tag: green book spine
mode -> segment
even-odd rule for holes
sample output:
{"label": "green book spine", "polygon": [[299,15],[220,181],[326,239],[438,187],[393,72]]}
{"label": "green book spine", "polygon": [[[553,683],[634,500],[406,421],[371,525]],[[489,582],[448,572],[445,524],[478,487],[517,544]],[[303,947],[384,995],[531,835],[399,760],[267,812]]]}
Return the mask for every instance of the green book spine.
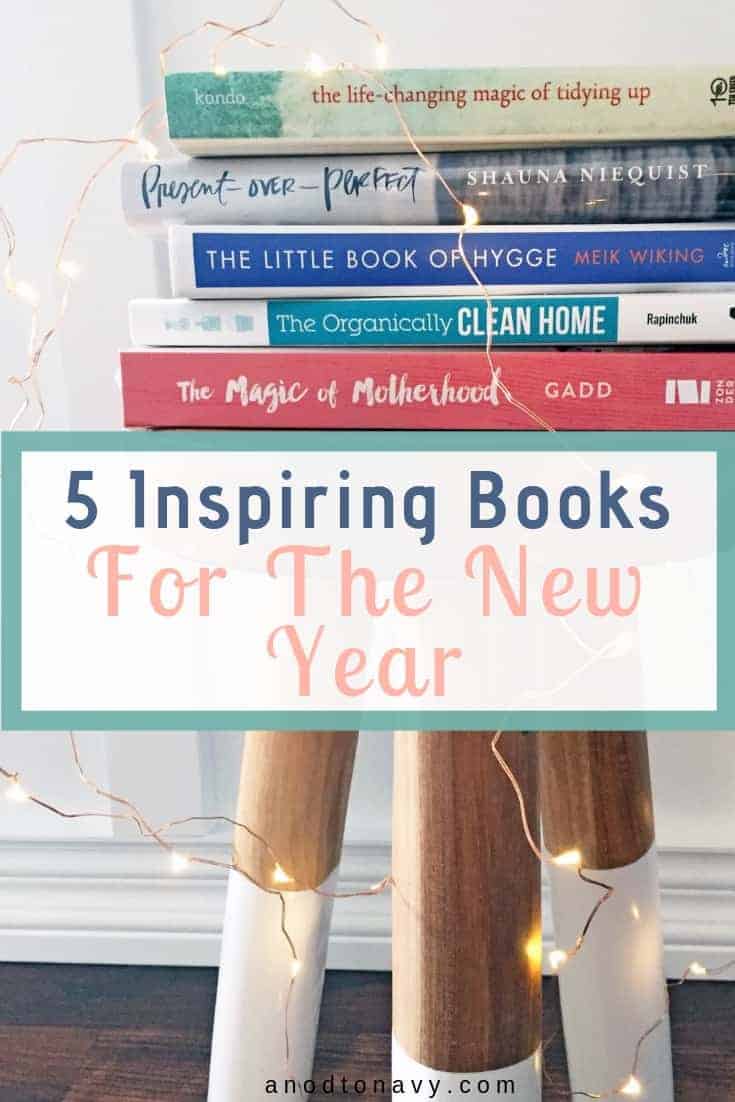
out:
{"label": "green book spine", "polygon": [[500,146],[718,137],[735,133],[735,66],[701,66],[688,68],[648,67],[387,70],[368,78],[351,72],[330,72],[322,76],[296,71],[232,71],[221,77],[210,71],[173,73],[166,76],[166,96],[171,141],[188,153],[229,153],[385,150],[408,148],[398,111],[425,150]]}

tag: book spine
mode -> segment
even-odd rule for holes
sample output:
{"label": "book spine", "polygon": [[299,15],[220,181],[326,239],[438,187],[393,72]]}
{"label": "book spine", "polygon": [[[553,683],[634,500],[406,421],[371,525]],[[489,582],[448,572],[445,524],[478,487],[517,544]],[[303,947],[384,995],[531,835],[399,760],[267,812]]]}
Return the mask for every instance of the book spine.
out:
{"label": "book spine", "polygon": [[180,351],[135,350],[121,353],[124,418],[127,427],[190,428],[393,429],[530,429],[538,426],[521,410],[507,401],[499,386],[500,381],[528,408],[556,429],[727,430],[735,429],[735,352],[558,350],[506,351],[494,356],[495,378],[483,351],[359,352],[321,350],[312,352],[196,350]]}
{"label": "book spine", "polygon": [[[456,224],[462,215],[436,175],[415,155],[380,156],[208,159],[125,163],[121,172],[124,216],[132,227],[153,234],[164,234],[168,224],[372,224],[387,225]],[[702,142],[443,153],[429,158],[461,201],[472,204],[487,224],[535,224],[711,221],[735,219],[735,141]]]}
{"label": "book spine", "polygon": [[489,320],[493,346],[695,343],[724,343],[735,340],[735,294],[679,294],[662,294],[493,297],[490,309],[483,298],[314,299],[259,301],[134,300],[130,305],[130,328],[133,344],[145,346],[223,347],[347,347],[484,346],[487,342]]}
{"label": "book spine", "polygon": [[[437,295],[459,294],[476,285],[461,253],[458,232],[426,226],[402,230],[387,227],[315,229],[311,227],[197,227],[171,226],[169,232],[171,271],[174,296],[193,298],[319,297],[327,291],[336,296]],[[672,224],[667,226],[543,227],[475,228],[464,236],[464,254],[486,288],[517,293],[559,291],[601,287],[611,290],[719,286],[735,281],[735,227]]]}
{"label": "book spine", "polygon": [[735,102],[730,93],[730,66],[666,67],[633,67],[386,70],[378,78],[334,70],[318,78],[306,72],[187,72],[168,74],[165,83],[170,138],[184,151],[202,154],[274,152],[285,153],[407,150],[404,122],[424,150],[473,149],[509,144],[556,144],[731,136]]}

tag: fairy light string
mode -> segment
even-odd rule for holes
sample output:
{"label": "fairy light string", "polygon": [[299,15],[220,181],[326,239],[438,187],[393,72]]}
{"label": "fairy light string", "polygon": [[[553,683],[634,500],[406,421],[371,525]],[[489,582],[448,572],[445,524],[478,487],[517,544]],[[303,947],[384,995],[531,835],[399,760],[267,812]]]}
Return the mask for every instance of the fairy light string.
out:
{"label": "fairy light string", "polygon": [[[135,146],[150,160],[158,154],[155,145],[140,132],[143,123],[163,102],[159,97],[145,106],[128,137],[105,139],[66,137],[32,137],[20,139],[0,163],[0,177],[22,148],[36,144],[114,145],[115,149],[88,177],[69,218],[55,260],[55,273],[67,276],[54,323],[37,339],[39,294],[30,284],[15,282],[10,273],[16,242],[15,233],[6,212],[0,210],[0,227],[4,232],[7,246],[6,289],[11,296],[32,306],[33,310],[27,367],[24,375],[12,375],[9,381],[21,389],[23,401],[8,427],[14,429],[35,400],[39,412],[34,428],[42,429],[46,416],[46,409],[38,378],[40,363],[49,343],[57,333],[68,308],[71,285],[79,273],[65,257],[65,251],[91,190],[101,174],[129,147]],[[437,167],[422,150],[398,104],[390,100],[390,106],[411,149],[446,191],[463,219],[458,235],[458,253],[472,281],[485,300],[487,336],[485,350],[494,390],[539,428],[554,433],[554,427],[514,395],[502,377],[502,368],[494,363],[491,353],[492,333],[492,297],[466,253],[464,234],[481,220],[475,208],[461,199]],[[253,33],[272,23],[285,6],[287,0],[277,0],[265,16],[253,23],[237,26],[209,19],[178,35],[159,51],[161,74],[166,76],[168,56],[185,42],[211,30],[224,33],[210,54],[211,68],[216,75],[226,76],[228,70],[219,62],[219,53],[226,43],[238,38],[259,49],[281,47],[286,44],[269,41]],[[378,69],[387,63],[387,46],[383,33],[365,18],[356,15],[340,0],[329,0],[330,4],[355,25],[362,27],[374,38]],[[367,70],[347,60],[331,66],[319,64],[318,75],[332,71],[357,73],[387,94],[389,89],[374,70]],[[165,124],[165,114],[153,132]],[[315,65],[306,65],[314,72]]]}
{"label": "fairy light string", "polygon": [[6,259],[1,272],[7,295],[32,308],[25,373],[11,375],[7,381],[20,389],[22,396],[21,405],[9,424],[9,431],[13,431],[35,400],[39,413],[34,429],[42,429],[46,414],[46,404],[37,378],[42,359],[52,339],[57,335],[68,310],[71,288],[81,272],[78,264],[65,255],[90,194],[101,175],[131,146],[139,147],[143,155],[146,151],[145,141],[139,133],[144,122],[161,101],[157,100],[146,106],[137,119],[129,135],[124,137],[91,139],[72,136],[44,136],[19,139],[0,162],[0,178],[24,149],[41,145],[67,145],[86,147],[113,146],[112,150],[86,179],[67,219],[54,260],[54,273],[62,279],[61,293],[56,303],[54,320],[43,330],[40,325],[40,294],[33,284],[15,278],[14,263],[17,246],[17,236],[14,225],[5,209],[0,206],[0,229],[6,245]]}
{"label": "fairy light string", "polygon": [[[553,971],[557,972],[580,952],[602,907],[611,900],[615,892],[614,886],[593,878],[583,870],[581,850],[571,849],[554,856],[544,854],[530,829],[525,796],[516,775],[499,749],[503,731],[496,731],[491,738],[491,751],[497,763],[511,785],[517,800],[523,833],[529,847],[541,864],[549,864],[573,870],[583,882],[601,889],[603,893],[596,901],[572,946],[566,949],[554,948],[549,954],[549,962]],[[679,978],[664,985],[665,1006],[661,1015],[641,1034],[636,1043],[630,1073],[616,1087],[604,1092],[581,1090],[570,1091],[569,1097],[580,1097],[595,1100],[604,1100],[619,1097],[642,1097],[646,1087],[639,1077],[639,1068],[642,1051],[646,1041],[664,1024],[669,1011],[671,989],[683,985],[689,978],[717,978],[735,969],[735,957],[714,968],[705,967],[698,961],[691,961]],[[632,918],[640,920],[640,910],[634,902],[631,908]]]}
{"label": "fairy light string", "polygon": [[[68,732],[73,762],[80,780],[96,795],[120,807],[120,811],[73,811],[65,809],[24,787],[19,772],[0,766],[0,776],[7,781],[5,797],[12,802],[33,804],[64,820],[100,818],[110,821],[126,821],[134,825],[142,839],[152,842],[169,855],[172,874],[182,872],[190,865],[206,866],[241,875],[255,887],[277,898],[280,905],[280,929],[292,961],[284,1011],[284,1041],[287,1063],[291,1052],[288,1016],[294,986],[303,964],[287,925],[287,898],[281,887],[293,882],[267,839],[246,823],[224,814],[180,816],[155,828],[132,799],[106,789],[91,778],[84,768],[74,733]],[[165,836],[178,826],[217,822],[227,824],[246,833],[264,849],[272,862],[271,884],[262,882],[240,865],[235,854],[230,862],[181,851]],[[572,947],[567,950],[554,950],[563,954],[563,960],[557,958],[555,971],[581,951],[596,917],[602,907],[613,896],[613,887],[591,877],[582,870],[580,850],[572,849],[555,856],[545,855],[532,835],[528,821],[525,797],[516,776],[498,748],[503,731],[496,731],[492,737],[491,747],[494,758],[514,789],[526,841],[539,862],[572,869],[583,881],[604,890],[594,905]],[[666,987],[667,1009],[641,1036],[636,1045],[631,1072],[618,1086],[607,1092],[580,1090],[570,1092],[570,1096],[601,1100],[622,1096],[637,1097],[644,1093],[644,1086],[638,1077],[641,1053],[646,1040],[664,1023],[668,1007],[668,988],[683,985],[691,976],[715,978],[735,969],[735,957],[716,968],[705,967],[698,961],[690,962],[681,977]],[[355,891],[329,891],[319,886],[304,889],[334,900],[376,896],[396,885],[392,875],[388,874],[373,886]]]}
{"label": "fairy light string", "polygon": [[[172,874],[180,873],[193,864],[239,874],[256,888],[278,899],[280,907],[280,931],[287,946],[291,961],[289,983],[284,1004],[284,1040],[286,1061],[290,1061],[289,1010],[294,985],[303,965],[287,923],[287,896],[282,887],[294,881],[281,864],[268,840],[246,823],[225,815],[195,815],[177,818],[155,827],[133,801],[98,784],[87,772],[82,762],[74,733],[69,731],[69,742],[74,765],[81,782],[100,798],[105,799],[123,809],[119,811],[69,811],[25,788],[22,784],[19,772],[0,766],[0,776],[8,782],[5,797],[12,802],[32,804],[58,817],[68,820],[93,818],[132,823],[142,838],[153,842],[169,856]],[[273,865],[272,883],[263,882],[241,865],[235,853],[231,862],[182,851],[165,836],[176,827],[205,823],[224,823],[243,831],[264,849]],[[388,875],[373,886],[355,891],[329,891],[321,887],[304,889],[326,898],[337,900],[379,895],[393,885],[392,876]]]}
{"label": "fairy light string", "polygon": [[[583,925],[572,946],[565,949],[555,948],[549,954],[549,964],[553,971],[557,972],[581,951],[597,916],[602,908],[614,895],[614,887],[591,877],[582,869],[582,855],[579,849],[571,849],[554,856],[545,854],[534,837],[530,827],[525,796],[516,775],[499,749],[503,732],[498,729],[491,738],[491,753],[513,789],[518,806],[524,836],[531,851],[542,865],[549,864],[573,870],[582,881],[602,889],[603,893],[597,900]],[[618,1086],[607,1092],[595,1092],[583,1090],[570,1091],[570,1097],[582,1097],[599,1100],[622,1096],[639,1097],[644,1091],[637,1074],[641,1051],[645,1042],[665,1020],[665,1012],[639,1038],[635,1048],[631,1073]]]}
{"label": "fairy light string", "polygon": [[[291,956],[291,973],[285,1006],[285,1042],[287,1061],[290,1055],[288,1010],[294,985],[302,964],[287,925],[286,886],[294,880],[281,865],[267,840],[246,824],[224,815],[184,817],[154,828],[133,801],[103,788],[88,776],[82,764],[74,735],[69,733],[73,759],[81,781],[97,795],[125,810],[69,812],[23,787],[20,774],[0,766],[0,776],[7,780],[6,797],[13,802],[30,803],[64,819],[104,818],[110,821],[127,821],[135,825],[141,837],[156,844],[170,856],[172,872],[183,872],[189,865],[204,865],[240,874],[259,889],[278,898],[280,905],[280,929]],[[34,428],[43,428],[47,409],[38,378],[40,363],[67,314],[72,287],[81,274],[79,265],[65,254],[96,182],[124,152],[136,147],[141,156],[152,161],[158,154],[155,144],[141,132],[144,124],[163,103],[159,97],[145,106],[127,137],[97,139],[49,136],[21,138],[0,162],[0,177],[24,149],[36,145],[110,146],[114,147],[87,177],[67,219],[54,259],[54,272],[62,282],[53,320],[45,329],[40,324],[40,294],[32,284],[15,278],[14,265],[17,247],[16,229],[6,211],[0,207],[0,232],[6,243],[6,260],[1,272],[7,294],[31,311],[25,373],[11,376],[9,382],[20,389],[23,401],[8,427],[13,430],[35,402],[39,412]],[[492,356],[492,296],[466,253],[465,234],[481,221],[476,208],[462,200],[435,164],[422,150],[397,102],[389,101],[409,147],[449,195],[462,219],[458,234],[458,253],[469,276],[486,303],[486,337],[485,352],[494,389],[539,428],[553,433],[556,429],[512,394]],[[177,827],[206,822],[221,822],[243,831],[264,848],[273,864],[272,884],[261,883],[238,864],[236,851],[231,862],[180,852],[166,836]],[[556,970],[580,952],[600,909],[612,898],[615,888],[585,874],[577,849],[550,858],[542,852],[529,827],[524,795],[516,777],[498,748],[502,732],[495,733],[490,744],[494,758],[515,791],[525,839],[538,861],[568,867],[585,882],[603,890],[571,948],[553,950],[549,959]],[[282,45],[255,33],[273,22],[285,6],[286,0],[276,0],[263,19],[239,27],[210,19],[171,40],[159,53],[161,73],[165,77],[168,57],[177,47],[205,32],[218,31],[223,35],[209,55],[213,73],[225,77],[228,71],[219,59],[223,48],[235,39],[268,50]],[[576,1091],[571,1094],[592,1099],[642,1095],[644,1088],[637,1076],[642,1046],[665,1019],[665,1013],[638,1038],[631,1073],[619,1086],[606,1093]],[[307,62],[307,70],[319,77],[329,72],[356,73],[386,94],[390,90],[376,72],[345,61],[330,66],[313,52]],[[387,64],[387,44],[381,31],[369,21],[351,12],[341,0],[328,0],[344,16],[374,37],[378,70]],[[329,892],[319,887],[308,889],[333,900],[376,895],[395,885],[391,874],[370,888],[352,892]],[[711,970],[694,960],[673,987],[693,976],[717,977],[735,967],[735,959]],[[156,134],[166,123],[165,113],[150,131]]]}
{"label": "fairy light string", "polygon": [[[40,333],[40,294],[29,284],[14,279],[13,266],[17,245],[15,228],[5,210],[0,208],[0,226],[6,239],[7,258],[3,274],[7,293],[32,308],[27,367],[24,374],[11,376],[10,381],[22,391],[22,402],[10,425],[13,430],[35,400],[39,412],[34,428],[42,429],[46,416],[46,407],[37,374],[45,351],[57,333],[67,312],[72,284],[80,274],[78,264],[66,258],[66,251],[92,189],[99,178],[129,146],[138,146],[140,154],[152,160],[158,152],[152,142],[140,134],[142,124],[161,102],[157,99],[148,104],[137,119],[129,137],[96,139],[48,136],[20,139],[0,163],[0,177],[24,147],[39,145],[113,146],[112,150],[87,178],[67,220],[54,262],[55,271],[64,281],[54,321]],[[64,818],[105,817],[134,822],[142,837],[150,839],[169,854],[173,871],[181,871],[191,864],[209,865],[239,872],[262,890],[278,896],[281,906],[281,929],[292,956],[291,978],[286,1000],[286,1020],[285,1037],[287,1057],[289,1053],[288,1008],[295,979],[302,965],[287,928],[285,894],[276,886],[259,884],[234,860],[230,863],[179,852],[164,835],[175,825],[200,821],[202,817],[194,817],[154,828],[131,801],[99,787],[84,771],[73,734],[70,734],[72,752],[81,780],[99,796],[127,809],[118,813],[90,812],[67,812],[23,789],[18,775],[2,768],[0,772],[10,782],[8,792],[11,799],[30,802]],[[219,61],[219,50],[232,39],[242,38],[252,45],[271,48],[277,45],[253,33],[272,22],[285,5],[285,0],[277,0],[265,18],[237,28],[211,19],[178,36],[160,51],[161,72],[165,75],[168,55],[181,44],[205,31],[216,30],[226,32],[224,36],[211,53],[212,68],[219,76],[227,73]],[[465,227],[477,224],[478,217],[474,209],[462,202],[432,162],[424,155],[396,103],[394,109],[406,138],[423,163],[441,182],[464,215],[465,223],[460,233],[459,248],[463,261],[477,286],[484,289],[478,275],[466,256],[462,238]],[[354,14],[339,0],[330,0],[333,6],[353,22],[368,30],[375,37],[377,63],[384,66],[387,59],[387,47],[382,33],[368,21]],[[313,890],[335,898],[377,894],[392,885],[392,876],[387,876],[376,885],[356,893],[329,893],[319,887]],[[515,401],[490,357],[490,300],[488,295],[488,362],[496,385],[508,400]],[[287,884],[290,879],[278,862],[274,861],[276,884]],[[359,72],[368,79],[375,80],[374,74],[343,62],[339,69]],[[232,824],[253,834],[246,825],[227,820]],[[266,841],[258,835],[257,839],[272,853]],[[378,78],[377,83],[387,92],[387,87]]]}

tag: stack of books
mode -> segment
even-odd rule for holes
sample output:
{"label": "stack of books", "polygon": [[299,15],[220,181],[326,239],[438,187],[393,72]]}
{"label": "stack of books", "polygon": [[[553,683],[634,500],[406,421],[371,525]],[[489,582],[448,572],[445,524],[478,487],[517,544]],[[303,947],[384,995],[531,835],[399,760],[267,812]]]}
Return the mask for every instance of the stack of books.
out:
{"label": "stack of books", "polygon": [[[132,350],[121,353],[124,418],[127,427],[534,429],[524,407],[557,429],[732,429],[735,423],[735,84],[725,69],[395,70],[365,80],[348,71],[317,75],[295,72],[175,73],[165,78],[170,140],[190,158],[124,165],[123,206],[129,224],[151,234],[168,236],[173,298],[131,302]],[[416,154],[406,136],[406,126],[424,155]]]}

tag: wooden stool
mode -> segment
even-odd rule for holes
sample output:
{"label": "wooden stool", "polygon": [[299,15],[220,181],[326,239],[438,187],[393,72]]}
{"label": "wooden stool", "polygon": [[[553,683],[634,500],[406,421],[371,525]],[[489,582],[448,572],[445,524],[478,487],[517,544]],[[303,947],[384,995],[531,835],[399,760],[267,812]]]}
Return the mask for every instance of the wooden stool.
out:
{"label": "wooden stool", "polygon": [[[512,1093],[517,1102],[541,1102],[541,863],[522,832],[517,795],[493,756],[490,732],[405,731],[395,733],[393,900],[393,1079],[423,1081],[416,1099]],[[268,846],[240,828],[235,835],[238,864],[261,888],[234,872],[229,882],[213,1043],[209,1102],[259,1102],[268,1098],[267,1081],[293,1079],[302,1084],[311,1077],[331,912],[357,737],[353,732],[250,732],[243,757],[238,817],[268,842]],[[523,793],[530,835],[539,838],[537,741],[540,755],[545,841],[552,856],[578,848],[584,872],[614,887],[613,897],[599,910],[581,951],[570,958],[559,976],[572,1089],[599,1093],[644,1083],[647,1102],[673,1102],[669,1030],[665,993],[646,735],[620,732],[534,734],[504,733],[502,751]],[[556,943],[560,948],[572,948],[602,889],[583,882],[574,867],[550,867]],[[284,945],[280,891],[294,954]],[[661,1017],[660,1023],[634,1056],[638,1040]]]}

